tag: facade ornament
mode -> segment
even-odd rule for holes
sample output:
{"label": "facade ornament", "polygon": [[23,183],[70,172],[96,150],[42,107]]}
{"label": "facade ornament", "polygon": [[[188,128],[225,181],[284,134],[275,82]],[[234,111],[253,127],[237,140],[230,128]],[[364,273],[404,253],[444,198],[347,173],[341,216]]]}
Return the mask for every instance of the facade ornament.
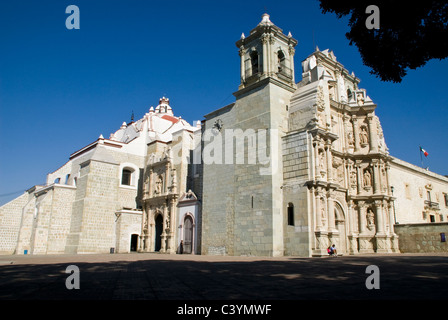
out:
{"label": "facade ornament", "polygon": [[370,230],[373,230],[375,226],[375,216],[373,210],[370,208],[368,208],[366,215],[367,224],[367,228]]}
{"label": "facade ornament", "polygon": [[364,177],[364,187],[370,187],[372,186],[371,175],[369,168],[368,170],[367,168],[364,172],[363,179]]}
{"label": "facade ornament", "polygon": [[360,144],[363,146],[368,144],[368,133],[365,126],[362,126],[361,129],[361,131],[359,135],[360,137]]}

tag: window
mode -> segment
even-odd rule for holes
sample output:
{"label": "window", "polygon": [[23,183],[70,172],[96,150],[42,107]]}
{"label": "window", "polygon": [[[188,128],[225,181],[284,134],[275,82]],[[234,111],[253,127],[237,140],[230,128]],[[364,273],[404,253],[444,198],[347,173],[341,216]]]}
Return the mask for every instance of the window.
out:
{"label": "window", "polygon": [[126,185],[130,186],[131,184],[132,171],[128,168],[124,168],[122,172],[122,178],[121,183],[122,185]]}
{"label": "window", "polygon": [[252,71],[252,75],[253,75],[259,72],[258,51],[252,51],[250,55]]}
{"label": "window", "polygon": [[430,191],[427,191],[427,200],[430,201],[431,201],[431,195]]}
{"label": "window", "polygon": [[279,72],[283,71],[287,71],[284,69],[286,60],[284,53],[280,50],[278,52],[277,58],[278,56],[278,70]]}
{"label": "window", "polygon": [[119,176],[120,186],[123,187],[134,189],[136,189],[139,183],[140,171],[143,171],[139,167],[132,163],[127,162],[125,163],[120,164],[119,172]]}
{"label": "window", "polygon": [[444,194],[445,206],[448,207],[448,194]]}
{"label": "window", "polygon": [[287,211],[287,215],[288,225],[293,226],[294,226],[294,205],[292,203],[288,203]]}

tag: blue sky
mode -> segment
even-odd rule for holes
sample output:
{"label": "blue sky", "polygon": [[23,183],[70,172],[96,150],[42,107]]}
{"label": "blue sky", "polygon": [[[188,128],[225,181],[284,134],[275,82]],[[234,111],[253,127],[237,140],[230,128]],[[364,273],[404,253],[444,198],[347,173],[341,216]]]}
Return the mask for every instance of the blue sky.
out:
{"label": "blue sky", "polygon": [[[446,78],[448,71],[448,61],[432,61],[422,68],[409,71],[401,84],[382,82],[363,65],[357,48],[350,45],[344,34],[348,31],[347,21],[337,19],[334,15],[321,13],[318,1],[263,0],[259,1],[210,1],[76,0],[32,1],[16,0],[0,2],[0,204],[9,201],[28,188],[45,182],[47,174],[57,169],[67,161],[70,154],[95,140],[102,133],[106,138],[134,113],[136,119],[141,117],[164,96],[169,97],[174,112],[190,122],[203,119],[203,115],[234,101],[232,93],[236,91],[239,83],[239,56],[235,43],[243,32],[247,34],[259,23],[264,12],[270,13],[271,21],[298,40],[295,57],[297,82],[301,77],[301,61],[314,51],[315,44],[322,50],[330,48],[343,65],[361,79],[360,85],[378,106],[376,113],[380,118],[391,155],[420,166],[419,144],[430,153],[423,163],[432,171],[447,175],[447,114],[448,100]],[[69,30],[65,27],[66,7],[73,4],[80,8],[80,30]]]}

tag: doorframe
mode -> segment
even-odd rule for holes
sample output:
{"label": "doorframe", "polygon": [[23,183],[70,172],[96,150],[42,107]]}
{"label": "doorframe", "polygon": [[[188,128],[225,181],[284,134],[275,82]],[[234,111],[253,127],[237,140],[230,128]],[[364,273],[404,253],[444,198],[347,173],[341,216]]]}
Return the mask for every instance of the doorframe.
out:
{"label": "doorframe", "polygon": [[196,243],[195,239],[196,235],[196,224],[195,217],[192,212],[188,212],[184,214],[181,221],[180,230],[180,234],[179,245],[180,247],[180,241],[183,241],[184,239],[184,234],[185,236],[184,229],[185,221],[188,217],[191,218],[192,222],[192,236],[191,253],[189,254],[196,254]]}

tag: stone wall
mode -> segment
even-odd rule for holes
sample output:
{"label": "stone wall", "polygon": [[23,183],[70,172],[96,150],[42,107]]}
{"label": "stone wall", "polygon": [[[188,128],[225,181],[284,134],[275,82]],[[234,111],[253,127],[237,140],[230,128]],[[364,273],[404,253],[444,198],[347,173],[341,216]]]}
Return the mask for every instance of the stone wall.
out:
{"label": "stone wall", "polygon": [[26,192],[15,199],[0,207],[0,254],[13,254],[16,248],[22,219],[22,213],[26,204],[30,199],[33,200],[34,196],[30,195]]}
{"label": "stone wall", "polygon": [[[399,237],[399,248],[401,253],[423,253],[444,252],[448,252],[448,223],[433,223],[411,224],[403,224],[395,225],[395,232]],[[446,241],[442,243],[442,233],[444,233],[446,237]]]}

